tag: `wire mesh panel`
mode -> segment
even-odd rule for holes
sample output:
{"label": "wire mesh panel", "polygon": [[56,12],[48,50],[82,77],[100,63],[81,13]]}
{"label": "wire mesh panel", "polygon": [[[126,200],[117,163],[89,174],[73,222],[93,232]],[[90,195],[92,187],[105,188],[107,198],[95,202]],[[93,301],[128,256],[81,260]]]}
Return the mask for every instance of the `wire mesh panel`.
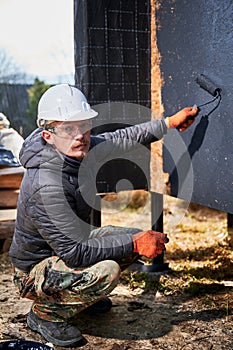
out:
{"label": "wire mesh panel", "polygon": [[[151,120],[150,109],[150,1],[142,1],[122,0],[118,1],[110,0],[74,0],[74,29],[75,51],[75,85],[83,91],[92,106],[99,111],[99,115],[95,122],[93,133],[100,133]],[[98,182],[103,187],[102,191],[115,191],[117,182],[122,178],[128,179],[134,188],[148,188],[149,169],[150,157],[149,153],[145,148],[135,154],[128,155],[126,159],[116,159],[104,165],[98,176]]]}
{"label": "wire mesh panel", "polygon": [[140,104],[150,107],[150,9],[149,2],[139,1],[101,1],[94,0],[84,1],[76,0],[74,4],[75,6],[75,31],[74,35],[75,39],[75,60],[76,86],[82,88],[92,105],[111,101],[125,101]]}

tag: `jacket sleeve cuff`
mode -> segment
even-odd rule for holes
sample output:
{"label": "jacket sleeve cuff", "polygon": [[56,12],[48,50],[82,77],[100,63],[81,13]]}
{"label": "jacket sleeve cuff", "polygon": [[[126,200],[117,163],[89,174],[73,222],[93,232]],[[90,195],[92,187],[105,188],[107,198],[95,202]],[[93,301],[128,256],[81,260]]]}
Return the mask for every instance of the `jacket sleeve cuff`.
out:
{"label": "jacket sleeve cuff", "polygon": [[165,120],[166,119],[163,119],[159,120],[155,120],[152,127],[153,128],[152,132],[155,137],[159,140],[162,139],[165,134],[167,134],[167,130],[168,130]]}

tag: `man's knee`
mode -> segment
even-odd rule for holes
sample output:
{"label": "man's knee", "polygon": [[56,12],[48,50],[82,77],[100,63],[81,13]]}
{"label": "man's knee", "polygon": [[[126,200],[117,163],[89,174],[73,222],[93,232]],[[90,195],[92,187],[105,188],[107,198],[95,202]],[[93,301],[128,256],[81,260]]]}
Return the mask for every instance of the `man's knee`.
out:
{"label": "man's knee", "polygon": [[118,263],[113,260],[105,260],[100,262],[95,265],[98,270],[102,272],[101,273],[102,277],[105,277],[110,279],[111,280],[119,280],[121,269]]}
{"label": "man's knee", "polygon": [[112,279],[116,280],[118,281],[120,277],[121,270],[120,265],[116,262],[112,260],[106,260],[110,274]]}
{"label": "man's knee", "polygon": [[106,291],[106,294],[110,293],[116,286],[118,284],[120,276],[121,270],[121,269],[118,263],[112,260],[105,260],[96,264],[91,268],[95,275],[98,275],[99,284],[101,284],[101,286],[102,292]]}

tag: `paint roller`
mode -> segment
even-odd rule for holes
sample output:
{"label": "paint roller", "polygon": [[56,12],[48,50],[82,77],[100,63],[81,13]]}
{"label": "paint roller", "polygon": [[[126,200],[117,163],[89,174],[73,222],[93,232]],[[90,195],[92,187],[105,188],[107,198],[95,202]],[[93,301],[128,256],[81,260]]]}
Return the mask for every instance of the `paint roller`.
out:
{"label": "paint roller", "polygon": [[210,79],[203,74],[199,74],[201,75],[197,76],[196,81],[201,88],[205,90],[209,93],[214,97],[218,96],[220,94],[221,90],[221,89],[214,84]]}
{"label": "paint roller", "polygon": [[216,84],[203,74],[199,74],[196,79],[196,83],[203,89],[209,93],[215,98],[213,99],[197,106],[199,108],[208,104],[212,103],[218,99],[218,103],[217,106],[215,106],[213,110],[218,107],[219,104],[221,100],[221,89],[215,85]]}

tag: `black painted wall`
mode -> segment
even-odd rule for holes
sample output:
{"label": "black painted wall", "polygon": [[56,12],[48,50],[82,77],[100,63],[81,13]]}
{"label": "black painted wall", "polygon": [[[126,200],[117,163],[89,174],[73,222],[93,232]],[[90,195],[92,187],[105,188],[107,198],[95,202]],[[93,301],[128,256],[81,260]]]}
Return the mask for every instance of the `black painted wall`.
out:
{"label": "black painted wall", "polygon": [[[217,100],[211,104],[202,107],[195,123],[185,132],[181,134],[175,130],[169,132],[164,141],[164,171],[170,173],[171,189],[171,195],[207,206],[231,213],[233,213],[233,108],[233,0],[179,0],[175,1],[161,0],[161,5],[157,13],[158,27],[157,31],[158,47],[162,57],[161,69],[164,80],[162,99],[165,110],[165,115],[171,115],[184,106],[195,104],[199,105],[214,98],[194,81],[199,74],[203,74],[212,80],[217,87],[221,88],[221,103],[217,106]],[[213,112],[213,107],[218,107]]]}
{"label": "black painted wall", "polygon": [[[161,70],[164,80],[162,99],[166,115],[171,115],[184,106],[196,104],[200,105],[214,98],[194,81],[199,74],[204,74],[213,81],[217,88],[221,88],[221,102],[217,101],[202,107],[194,125],[182,134],[175,130],[170,131],[164,139],[164,171],[170,173],[171,195],[214,208],[233,213],[232,191],[233,187],[233,118],[232,114],[233,74],[232,56],[233,52],[233,0],[159,0],[160,6],[157,12],[157,30],[158,48],[161,54]],[[75,74],[75,84],[83,90],[91,104],[97,105],[114,101],[122,101],[150,107],[150,1],[79,0],[74,0]],[[101,110],[97,132],[142,122],[149,119],[142,113],[132,115],[114,114],[108,104],[106,109]],[[106,164],[107,169],[102,172],[99,179],[106,191],[114,190],[115,184],[121,177],[125,178],[125,172],[115,173],[122,167]],[[143,154],[139,158],[139,166],[146,175],[147,180],[135,175],[135,188],[148,188],[149,157],[144,158]],[[132,158],[132,174],[136,174],[134,160]],[[130,169],[124,165],[124,169]]]}

